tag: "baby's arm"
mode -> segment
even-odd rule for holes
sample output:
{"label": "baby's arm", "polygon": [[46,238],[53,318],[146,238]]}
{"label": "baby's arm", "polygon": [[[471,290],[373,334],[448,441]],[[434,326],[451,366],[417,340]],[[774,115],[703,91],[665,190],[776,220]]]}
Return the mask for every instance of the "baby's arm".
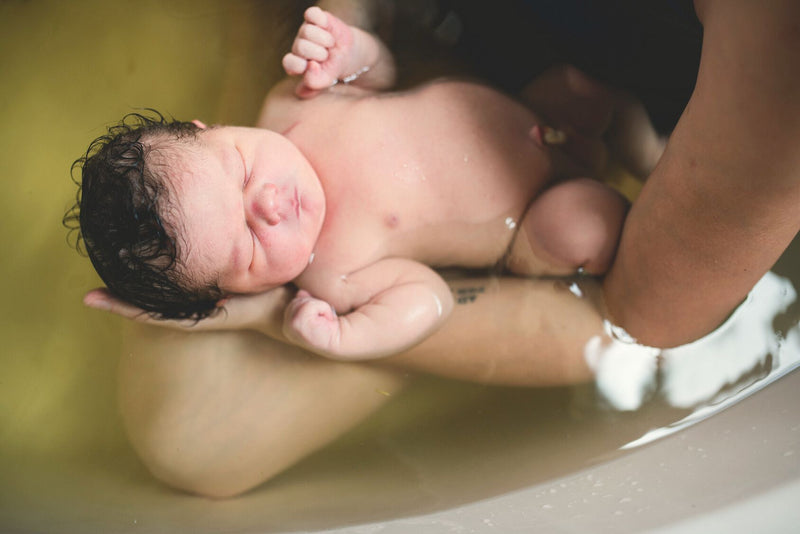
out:
{"label": "baby's arm", "polygon": [[290,53],[285,55],[282,62],[285,70],[290,76],[302,76],[302,80],[297,89],[297,94],[302,97],[310,97],[341,82],[376,90],[387,89],[393,86],[396,72],[392,54],[378,37],[356,27],[348,25],[330,13],[316,6],[308,9],[304,15],[305,21],[299,29]]}
{"label": "baby's arm", "polygon": [[314,298],[307,292],[301,290],[285,310],[284,335],[291,341],[303,348],[333,359],[349,361],[375,359],[391,355],[409,348],[425,338],[441,325],[452,310],[453,300],[448,286],[438,274],[426,266],[412,260],[392,258],[379,261],[338,281],[339,309],[352,310],[339,317],[328,302]]}

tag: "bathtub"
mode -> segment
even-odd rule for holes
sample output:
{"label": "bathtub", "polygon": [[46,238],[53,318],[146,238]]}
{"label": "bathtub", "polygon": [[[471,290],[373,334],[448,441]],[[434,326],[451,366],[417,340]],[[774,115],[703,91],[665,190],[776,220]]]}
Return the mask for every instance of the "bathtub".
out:
{"label": "bathtub", "polygon": [[[107,123],[137,107],[152,106],[174,115],[248,124],[256,114],[265,88],[279,73],[275,56],[264,44],[264,33],[281,33],[286,2],[156,1],[67,3],[37,0],[0,3],[4,132],[0,146],[5,176],[1,231],[5,252],[0,274],[4,290],[0,387],[0,533],[198,533],[345,532],[358,534],[416,532],[670,532],[793,531],[800,522],[800,416],[796,409],[800,377],[793,364],[800,348],[784,342],[782,359],[772,358],[729,389],[726,397],[688,405],[649,398],[638,410],[616,410],[593,385],[536,390],[497,388],[422,377],[371,420],[262,486],[234,500],[214,501],[173,491],[152,478],[128,445],[115,405],[115,367],[121,349],[119,320],[82,308],[81,294],[99,284],[86,261],[69,248],[60,221],[74,194],[68,167]],[[774,270],[799,285],[800,247],[795,243]]]}

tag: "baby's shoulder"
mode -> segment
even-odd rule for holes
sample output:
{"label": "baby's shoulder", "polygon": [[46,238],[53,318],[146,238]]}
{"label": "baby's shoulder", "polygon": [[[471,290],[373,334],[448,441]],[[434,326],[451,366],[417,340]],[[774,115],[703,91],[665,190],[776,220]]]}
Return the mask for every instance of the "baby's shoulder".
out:
{"label": "baby's shoulder", "polygon": [[432,79],[413,88],[404,91],[402,92],[410,95],[419,94],[429,97],[433,96],[437,97],[442,96],[447,97],[451,97],[455,95],[469,95],[490,93],[502,97],[506,97],[502,92],[481,80],[465,77],[440,77]]}
{"label": "baby's shoulder", "polygon": [[282,131],[304,118],[313,117],[333,113],[338,109],[345,106],[349,106],[367,97],[374,96],[374,93],[352,86],[341,84],[310,98],[301,98],[297,96],[296,91],[298,84],[295,79],[287,78],[275,85],[268,93],[262,105],[257,126],[278,131]]}

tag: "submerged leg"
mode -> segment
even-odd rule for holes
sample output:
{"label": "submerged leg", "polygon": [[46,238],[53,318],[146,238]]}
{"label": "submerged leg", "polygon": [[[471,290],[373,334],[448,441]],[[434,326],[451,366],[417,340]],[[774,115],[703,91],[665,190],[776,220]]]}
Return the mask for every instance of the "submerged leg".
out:
{"label": "submerged leg", "polygon": [[253,332],[179,332],[152,326],[134,325],[128,336],[120,365],[120,408],[131,443],[143,462],[156,478],[178,489],[211,497],[229,497],[251,489],[338,437],[388,401],[386,394],[400,390],[403,382],[396,373],[372,367],[328,361]]}

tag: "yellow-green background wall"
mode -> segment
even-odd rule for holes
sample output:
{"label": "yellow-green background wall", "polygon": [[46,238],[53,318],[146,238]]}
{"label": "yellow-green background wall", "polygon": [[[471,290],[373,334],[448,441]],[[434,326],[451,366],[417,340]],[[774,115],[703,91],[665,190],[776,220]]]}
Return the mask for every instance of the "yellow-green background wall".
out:
{"label": "yellow-green background wall", "polygon": [[268,85],[280,72],[275,42],[291,26],[287,2],[243,0],[103,1],[0,0],[0,266],[0,457],[8,461],[18,454],[83,453],[120,446],[125,440],[116,413],[114,377],[120,345],[121,320],[83,307],[80,297],[99,282],[88,260],[70,247],[60,219],[75,200],[76,188],[70,177],[70,165],[107,126],[137,108],[152,107],[181,119],[199,118],[207,122],[252,123]]}

